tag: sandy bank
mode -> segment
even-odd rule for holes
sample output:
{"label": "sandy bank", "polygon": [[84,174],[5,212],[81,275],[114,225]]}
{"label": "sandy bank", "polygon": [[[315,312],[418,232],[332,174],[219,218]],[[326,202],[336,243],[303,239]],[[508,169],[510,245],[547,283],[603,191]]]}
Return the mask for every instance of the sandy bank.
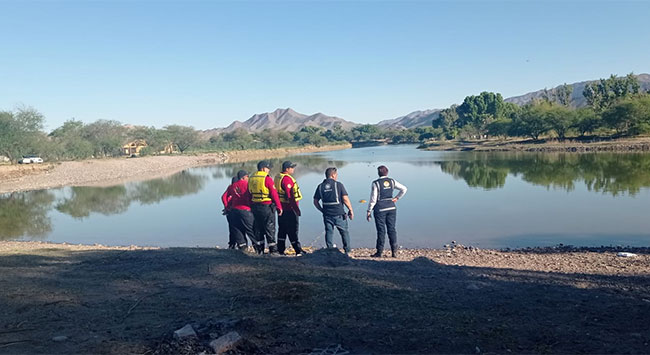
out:
{"label": "sandy bank", "polygon": [[495,151],[510,151],[517,152],[521,151],[534,152],[641,152],[646,152],[650,151],[650,137],[641,137],[637,138],[626,138],[595,141],[573,140],[560,141],[552,140],[543,140],[537,141],[516,139],[500,140],[496,139],[476,141],[459,141],[433,142],[422,145],[420,149],[436,151],[482,151],[486,152]]}
{"label": "sandy bank", "polygon": [[[0,353],[117,353],[180,354],[213,353],[208,342],[234,330],[244,337],[233,353],[267,353],[282,354],[309,353],[332,346],[356,353],[649,353],[650,333],[646,322],[650,315],[650,256],[647,249],[636,250],[638,257],[616,257],[617,249],[592,251],[566,248],[549,248],[518,251],[500,251],[458,247],[441,250],[403,250],[399,259],[369,259],[370,250],[356,249],[350,258],[338,252],[319,250],[302,257],[268,257],[211,248],[132,249],[38,243],[0,242],[0,318]],[[173,340],[172,332],[190,323],[199,335],[184,341]]]}
{"label": "sandy bank", "polygon": [[102,159],[78,161],[69,161],[56,164],[50,163],[39,165],[8,165],[0,166],[0,193],[23,191],[70,186],[96,186],[117,184],[129,181],[138,181],[167,176],[191,167],[278,157],[310,152],[346,149],[351,145],[332,145],[334,146],[316,147],[310,146],[306,147],[259,150],[250,150],[192,155],[154,156],[130,159],[124,158]]}

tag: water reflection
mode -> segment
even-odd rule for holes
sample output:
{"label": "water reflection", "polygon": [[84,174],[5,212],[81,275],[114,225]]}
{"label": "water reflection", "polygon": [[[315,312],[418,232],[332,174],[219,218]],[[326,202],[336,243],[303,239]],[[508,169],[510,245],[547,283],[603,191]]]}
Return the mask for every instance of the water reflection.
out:
{"label": "water reflection", "polygon": [[0,240],[18,239],[25,236],[38,237],[43,237],[52,231],[51,221],[47,215],[55,196],[48,191],[32,191],[34,192],[16,193],[11,193],[0,196]]}
{"label": "water reflection", "polygon": [[475,153],[462,156],[463,160],[448,160],[435,162],[440,166],[442,171],[458,179],[463,179],[470,187],[480,187],[485,189],[504,188],[507,175],[521,176],[522,180],[532,184],[571,191],[575,189],[576,183],[583,182],[590,191],[605,193],[615,196],[624,193],[634,196],[643,188],[650,187],[650,154],[551,154],[547,153],[541,154],[522,153],[518,154],[502,153],[487,153],[479,154]]}
{"label": "water reflection", "polygon": [[[340,169],[348,163],[342,160],[330,160],[323,156],[315,155],[296,156],[289,158],[292,162],[299,165],[294,174],[296,180],[305,175],[313,173],[324,174],[326,168],[334,166]],[[249,162],[226,164],[218,167],[206,167],[212,171],[212,178],[217,179],[230,178],[236,175],[239,170],[245,170],[251,174],[257,170],[256,166],[258,161],[249,161]],[[274,165],[271,174],[273,177],[281,168],[282,162],[287,160],[287,158],[277,158],[268,160]]]}

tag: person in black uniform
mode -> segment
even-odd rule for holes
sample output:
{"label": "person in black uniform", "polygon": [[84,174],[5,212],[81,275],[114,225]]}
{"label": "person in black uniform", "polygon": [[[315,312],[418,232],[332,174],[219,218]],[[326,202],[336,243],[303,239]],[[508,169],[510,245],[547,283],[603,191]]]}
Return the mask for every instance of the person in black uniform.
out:
{"label": "person in black uniform", "polygon": [[[338,229],[341,236],[345,253],[349,253],[350,249],[350,239],[348,229],[348,217],[352,220],[354,216],[353,210],[346,190],[343,184],[337,181],[338,173],[335,167],[326,168],[325,174],[326,178],[322,183],[318,185],[313,198],[315,207],[322,213],[325,226],[325,239],[327,248],[334,248],[332,240],[334,232],[334,228]],[[343,207],[344,204],[348,209],[347,215]],[[319,202],[322,201],[322,206]]]}
{"label": "person in black uniform", "polygon": [[[388,234],[389,241],[392,253],[392,257],[396,257],[398,247],[397,243],[396,220],[396,202],[403,197],[407,190],[405,186],[393,179],[388,177],[388,168],[382,165],[378,167],[378,172],[379,178],[372,182],[371,193],[367,215],[367,220],[370,221],[371,217],[371,211],[374,212],[376,231],[377,231],[376,252],[372,257],[381,257],[383,251],[386,233]],[[398,194],[394,196],[394,190],[399,190]]]}

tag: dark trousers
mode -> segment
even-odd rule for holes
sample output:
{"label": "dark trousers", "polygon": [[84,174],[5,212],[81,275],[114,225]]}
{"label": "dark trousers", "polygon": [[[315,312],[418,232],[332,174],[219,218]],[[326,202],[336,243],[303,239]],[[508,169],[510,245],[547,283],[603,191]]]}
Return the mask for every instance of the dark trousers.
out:
{"label": "dark trousers", "polygon": [[256,250],[260,253],[264,251],[264,242],[266,241],[269,247],[269,252],[273,252],[277,250],[275,238],[275,213],[276,209],[274,204],[267,205],[258,203],[253,203],[251,208],[254,216],[254,223],[253,228],[256,241]]}
{"label": "dark trousers", "polygon": [[237,247],[241,249],[246,247],[247,243],[246,236],[250,239],[252,244],[255,245],[256,238],[253,231],[254,217],[251,211],[245,210],[233,209],[230,213],[234,226],[235,232],[235,242]]}
{"label": "dark trousers", "polygon": [[278,217],[278,236],[277,240],[278,244],[278,252],[282,254],[285,250],[286,246],[286,238],[288,237],[296,253],[301,253],[302,251],[301,245],[298,238],[299,226],[299,217],[291,208],[285,208],[281,216]]}
{"label": "dark trousers", "polygon": [[350,238],[348,230],[348,223],[346,215],[342,215],[334,216],[323,215],[323,217],[325,228],[325,239],[327,248],[333,248],[334,244],[333,243],[334,228],[338,230],[341,236],[343,244],[344,250],[347,254],[350,250]]}
{"label": "dark trousers", "polygon": [[392,210],[380,212],[376,211],[374,213],[374,217],[377,234],[376,248],[378,253],[382,252],[384,248],[385,238],[387,232],[391,249],[394,253],[397,249],[397,243],[396,220],[396,209]]}
{"label": "dark trousers", "polygon": [[232,211],[228,211],[227,213],[226,211],[226,217],[228,224],[229,234],[228,249],[235,249],[237,244],[236,240],[238,239],[238,232],[235,227],[235,224],[233,215]]}

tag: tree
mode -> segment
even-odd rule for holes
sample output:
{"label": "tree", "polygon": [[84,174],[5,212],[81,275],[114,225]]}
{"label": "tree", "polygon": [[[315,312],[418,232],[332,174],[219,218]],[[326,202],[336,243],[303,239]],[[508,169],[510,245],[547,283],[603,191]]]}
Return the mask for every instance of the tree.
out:
{"label": "tree", "polygon": [[624,133],[634,135],[650,131],[650,96],[646,95],[639,98],[632,98],[626,99],[614,105],[603,113],[603,121],[610,127],[615,129],[619,134]]}
{"label": "tree", "polygon": [[453,105],[448,108],[441,111],[438,119],[432,121],[433,128],[441,128],[447,137],[447,138],[451,139],[455,138],[458,134],[457,130],[458,126],[458,122],[459,116],[457,110],[459,105]]}
{"label": "tree", "polygon": [[531,103],[523,107],[522,111],[514,121],[513,119],[513,130],[510,134],[529,136],[534,140],[538,140],[539,136],[549,131],[551,128],[548,121],[545,117],[548,103]]}
{"label": "tree", "polygon": [[601,111],[605,110],[614,104],[623,99],[640,93],[640,86],[637,77],[632,73],[631,73],[624,77],[617,77],[616,75],[612,75],[607,79],[600,79],[599,82],[588,83],[583,90],[583,95],[587,101],[588,105],[592,107],[597,111]]}
{"label": "tree", "polygon": [[562,105],[567,107],[571,105],[571,96],[574,90],[573,86],[565,84],[564,82],[564,84],[555,89],[555,97],[557,102]]}
{"label": "tree", "polygon": [[561,106],[550,104],[546,107],[544,107],[545,112],[544,112],[543,116],[548,122],[550,128],[554,130],[560,140],[564,140],[568,132],[575,124],[575,118],[574,111],[570,109],[565,106]]}
{"label": "tree", "polygon": [[491,122],[504,117],[505,109],[506,106],[501,93],[483,92],[477,96],[470,96],[466,97],[463,103],[457,108],[459,127],[463,127],[471,124],[475,129],[477,134],[481,135],[485,133],[487,129],[487,125]]}
{"label": "tree", "polygon": [[126,144],[126,129],[120,122],[112,120],[98,120],[90,124],[84,126],[83,131],[83,137],[91,143],[96,157],[101,156],[103,157],[118,156],[122,153],[122,147],[125,142]]}
{"label": "tree", "polygon": [[0,155],[4,155],[12,161],[17,161],[21,155],[39,153],[34,151],[37,146],[38,140],[42,138],[41,130],[43,126],[44,119],[42,114],[41,114],[33,108],[25,106],[21,106],[14,111],[0,111]]}
{"label": "tree", "polygon": [[175,144],[179,151],[183,153],[190,147],[197,143],[199,138],[198,133],[194,128],[190,126],[172,125],[168,125],[163,128],[166,132],[169,142]]}
{"label": "tree", "polygon": [[62,126],[57,128],[49,134],[50,136],[60,150],[58,153],[59,157],[74,159],[81,159],[91,157],[94,151],[93,144],[84,137],[84,126],[83,122],[72,119],[65,122]]}
{"label": "tree", "polygon": [[593,109],[589,107],[586,107],[575,110],[575,119],[573,127],[579,132],[581,136],[585,136],[588,133],[592,133],[597,129],[602,126],[602,121],[599,115],[597,115]]}

